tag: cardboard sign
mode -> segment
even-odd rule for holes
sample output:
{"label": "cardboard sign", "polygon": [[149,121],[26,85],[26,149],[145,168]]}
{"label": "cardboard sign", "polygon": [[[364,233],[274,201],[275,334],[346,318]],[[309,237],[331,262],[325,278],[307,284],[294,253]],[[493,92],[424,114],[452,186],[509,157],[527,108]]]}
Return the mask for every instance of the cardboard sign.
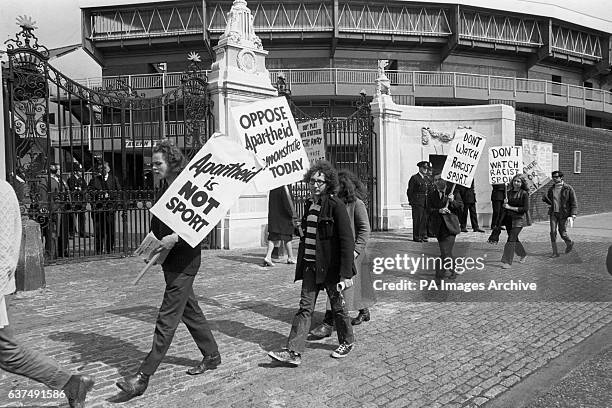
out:
{"label": "cardboard sign", "polygon": [[194,247],[201,242],[221,219],[248,185],[263,169],[256,157],[237,143],[224,136],[210,138],[151,209],[151,213],[158,218],[174,231],[190,245]]}
{"label": "cardboard sign", "polygon": [[510,182],[514,176],[523,173],[523,157],[522,146],[497,146],[489,148],[489,184],[506,184]]}
{"label": "cardboard sign", "polygon": [[326,150],[324,134],[324,124],[323,119],[317,119],[298,124],[303,145],[304,145],[310,163],[312,164],[320,160],[324,160],[326,157]]}
{"label": "cardboard sign", "polygon": [[537,190],[545,185],[552,180],[548,175],[539,165],[535,159],[528,164],[524,167],[523,171],[526,176],[526,179],[529,190],[529,195],[531,195],[537,191]]}
{"label": "cardboard sign", "polygon": [[464,186],[469,188],[473,180],[476,168],[482,154],[486,141],[486,137],[470,129],[457,129],[452,143],[450,151],[447,157],[442,171],[441,178],[447,181]]}
{"label": "cardboard sign", "polygon": [[552,171],[558,169],[553,167],[553,144],[551,143],[526,139],[522,139],[522,143],[524,155],[523,163],[530,163],[535,160],[544,172],[550,175]]}
{"label": "cardboard sign", "polygon": [[266,164],[266,169],[255,180],[255,186],[260,191],[265,191],[302,180],[306,171],[310,166],[298,129],[286,99],[283,96],[238,106],[232,108],[232,116],[242,144],[247,150],[251,151]]}

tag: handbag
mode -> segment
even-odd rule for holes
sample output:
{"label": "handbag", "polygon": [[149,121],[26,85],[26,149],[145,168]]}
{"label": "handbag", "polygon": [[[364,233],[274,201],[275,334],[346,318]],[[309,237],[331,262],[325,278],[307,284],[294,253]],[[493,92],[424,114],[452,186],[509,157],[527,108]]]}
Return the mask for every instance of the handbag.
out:
{"label": "handbag", "polygon": [[453,213],[449,213],[445,214],[441,214],[442,217],[451,235],[458,235],[460,232],[460,224],[459,219],[457,215]]}

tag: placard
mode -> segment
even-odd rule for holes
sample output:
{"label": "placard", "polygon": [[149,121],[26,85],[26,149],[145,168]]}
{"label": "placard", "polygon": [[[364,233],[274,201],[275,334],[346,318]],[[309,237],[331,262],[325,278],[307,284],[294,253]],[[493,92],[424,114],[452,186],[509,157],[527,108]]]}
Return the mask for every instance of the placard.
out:
{"label": "placard", "polygon": [[263,172],[263,168],[253,153],[246,150],[239,144],[224,135],[210,138],[206,143],[178,176],[158,201],[151,209],[151,213],[157,217],[193,247],[203,240],[214,227],[222,218],[252,180]]}
{"label": "placard", "polygon": [[310,166],[298,129],[285,97],[277,97],[234,107],[232,109],[232,116],[242,144],[247,150],[251,151],[266,164],[266,169],[254,180],[256,188],[260,191],[266,191],[302,180],[306,171]]}
{"label": "placard", "polygon": [[324,123],[323,119],[317,119],[297,124],[300,131],[300,135],[310,163],[310,165],[320,160],[324,160],[326,157],[326,150],[324,134]]}
{"label": "placard", "polygon": [[527,185],[529,189],[529,195],[531,195],[537,191],[537,190],[545,185],[552,180],[547,173],[540,167],[536,160],[531,161],[533,162],[527,164],[524,168],[523,172],[525,173]]}
{"label": "placard", "polygon": [[523,172],[523,157],[522,146],[497,146],[489,148],[489,154],[488,158],[489,162],[489,184],[506,184],[510,182],[513,177]]}
{"label": "placard", "polygon": [[486,137],[483,135],[470,129],[461,128],[456,130],[449,154],[447,157],[442,171],[441,178],[449,182],[455,183],[469,188],[473,180],[476,169],[486,143]]}

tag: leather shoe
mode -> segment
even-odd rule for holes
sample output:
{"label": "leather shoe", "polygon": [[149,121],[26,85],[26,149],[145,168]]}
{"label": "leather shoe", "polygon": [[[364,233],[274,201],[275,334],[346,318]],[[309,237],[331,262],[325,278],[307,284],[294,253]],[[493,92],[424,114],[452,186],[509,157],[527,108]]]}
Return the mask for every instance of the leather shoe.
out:
{"label": "leather shoe", "polygon": [[221,364],[221,355],[217,352],[207,356],[206,355],[198,365],[193,367],[187,371],[187,374],[192,375],[198,375],[203,373],[208,370],[213,370],[217,368],[217,366]]}
{"label": "leather shoe", "polygon": [[359,325],[363,322],[365,321],[366,322],[370,320],[370,313],[368,308],[359,310],[359,315],[355,318],[351,319],[351,325],[356,326],[354,325]]}
{"label": "leather shoe", "polygon": [[416,242],[423,242],[422,239],[418,238],[414,238],[413,241]]}
{"label": "leather shoe", "polygon": [[83,408],[87,394],[93,387],[95,382],[94,378],[86,375],[72,375],[67,384],[62,388],[67,398],[71,408]]}
{"label": "leather shoe", "polygon": [[464,227],[459,231],[467,233],[468,232],[467,228]]}
{"label": "leather shoe", "polygon": [[570,242],[566,244],[565,254],[566,252],[566,254],[571,252],[573,248],[574,244],[573,240],[572,242],[571,240]]}
{"label": "leather shoe", "polygon": [[121,381],[116,383],[117,387],[126,393],[129,399],[142,395],[148,387],[149,379],[150,376],[145,374],[139,371],[136,375],[128,377],[125,381]]}
{"label": "leather shoe", "polygon": [[473,230],[475,231],[473,232],[484,233],[485,231],[479,228],[477,228]]}

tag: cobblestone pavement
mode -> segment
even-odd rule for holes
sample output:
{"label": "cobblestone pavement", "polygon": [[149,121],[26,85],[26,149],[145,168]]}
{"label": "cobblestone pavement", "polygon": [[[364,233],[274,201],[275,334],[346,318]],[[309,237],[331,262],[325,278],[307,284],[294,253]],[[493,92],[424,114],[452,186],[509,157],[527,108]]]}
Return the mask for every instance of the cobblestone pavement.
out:
{"label": "cobblestone pavement", "polygon": [[[395,268],[374,277],[382,283],[413,282],[415,290],[380,290],[378,303],[371,309],[373,320],[356,327],[356,347],[348,357],[340,361],[328,357],[338,342],[335,337],[308,343],[301,367],[292,368],[276,365],[265,354],[284,345],[298,302],[300,286],[293,282],[293,265],[279,264],[271,269],[260,266],[264,250],[203,251],[203,263],[194,285],[201,306],[211,323],[222,353],[223,363],[217,370],[193,378],[184,372],[201,358],[187,330],[181,326],[169,351],[144,396],[121,404],[128,407],[479,407],[489,403],[589,337],[612,323],[612,278],[605,270],[605,254],[612,240],[612,213],[580,218],[570,234],[576,241],[574,252],[549,260],[548,225],[540,222],[520,234],[529,255],[525,264],[514,263],[510,270],[499,269],[502,247],[486,244],[488,234],[464,233],[457,238],[456,255],[482,257],[484,268],[463,273],[454,283],[483,284],[487,289],[467,292],[458,286],[449,290],[419,289],[420,281],[430,282],[434,272],[419,267],[414,274]],[[10,296],[11,321],[23,344],[46,353],[73,370],[96,375],[97,385],[87,400],[92,407],[114,407],[121,401],[114,383],[123,376],[133,373],[150,348],[156,314],[163,292],[163,277],[158,268],[150,271],[136,287],[129,284],[143,264],[135,257],[47,267],[47,289]],[[377,257],[409,256],[422,258],[439,254],[435,238],[428,244],[412,243],[410,230],[374,233],[369,250],[371,263]],[[35,406],[67,406],[63,400],[9,399],[10,390],[43,390],[43,385],[0,371],[0,407]],[[536,291],[489,290],[490,281],[506,283],[511,281],[536,284]],[[314,321],[320,321],[326,300],[322,294]],[[601,390],[612,401],[611,389]]]}

